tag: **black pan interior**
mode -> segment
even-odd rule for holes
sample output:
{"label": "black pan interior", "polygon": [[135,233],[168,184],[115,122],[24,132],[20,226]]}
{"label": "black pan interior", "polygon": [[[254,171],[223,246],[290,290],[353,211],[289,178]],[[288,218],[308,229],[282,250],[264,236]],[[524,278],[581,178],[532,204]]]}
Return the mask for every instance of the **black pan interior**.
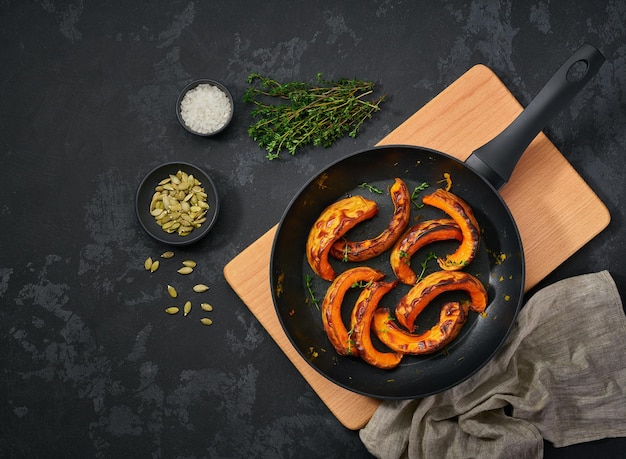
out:
{"label": "black pan interior", "polygon": [[[270,271],[272,294],[278,316],[287,335],[297,350],[316,370],[335,383],[352,391],[377,398],[418,398],[450,388],[473,374],[489,360],[504,341],[519,309],[524,287],[524,262],[521,241],[511,214],[495,189],[461,162],[450,156],[427,149],[407,146],[386,146],[360,152],[335,162],[309,181],[291,202],[281,221],[273,244]],[[321,301],[330,283],[317,277],[306,262],[305,245],[310,228],[323,210],[336,200],[355,194],[360,194],[379,203],[379,214],[367,223],[362,223],[346,236],[355,240],[376,236],[387,224],[394,210],[387,190],[396,176],[402,178],[411,191],[425,181],[430,185],[420,196],[444,185],[446,172],[452,181],[451,191],[464,199],[472,208],[483,232],[479,256],[465,269],[482,280],[489,292],[489,304],[484,317],[472,312],[458,337],[442,351],[426,356],[405,356],[400,366],[392,370],[376,369],[358,358],[338,356],[324,333],[319,308],[312,302],[311,294]],[[442,294],[418,317],[419,330],[426,330],[436,322],[442,301],[465,297],[463,293]],[[431,252],[443,255],[454,249],[454,242],[432,244],[412,257],[412,267],[419,271]],[[360,264],[380,269],[387,273],[386,280],[395,279],[386,254]],[[413,206],[411,220],[446,216],[440,210],[427,207],[419,209]],[[399,298],[409,290],[408,286],[400,285],[382,300],[381,305],[393,309]],[[346,322],[359,291],[354,288],[345,298],[343,309]],[[333,265],[338,273],[358,264],[333,260]],[[432,259],[427,265],[427,274],[439,268]],[[371,192],[364,184],[383,190],[382,194]]]}

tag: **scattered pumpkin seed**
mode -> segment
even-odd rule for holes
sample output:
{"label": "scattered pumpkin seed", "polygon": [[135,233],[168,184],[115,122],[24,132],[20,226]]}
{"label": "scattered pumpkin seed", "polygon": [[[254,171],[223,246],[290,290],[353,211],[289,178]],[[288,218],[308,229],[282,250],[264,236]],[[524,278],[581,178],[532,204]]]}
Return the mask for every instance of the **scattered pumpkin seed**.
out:
{"label": "scattered pumpkin seed", "polygon": [[177,270],[178,273],[184,275],[189,274],[194,271],[192,267],[185,266]]}
{"label": "scattered pumpkin seed", "polygon": [[169,285],[167,287],[168,294],[169,294],[171,298],[176,298],[178,295],[177,291],[173,286]]}
{"label": "scattered pumpkin seed", "polygon": [[174,252],[170,251],[167,251],[161,254],[161,256],[162,258],[169,259],[173,257],[174,257]]}
{"label": "scattered pumpkin seed", "polygon": [[194,291],[199,293],[206,292],[209,288],[207,285],[203,284],[196,284],[193,288]]}
{"label": "scattered pumpkin seed", "polygon": [[165,312],[168,314],[173,315],[178,313],[180,308],[172,306],[174,307],[169,307],[165,309]]}
{"label": "scattered pumpkin seed", "polygon": [[144,268],[149,271],[150,270],[153,263],[152,259],[153,258],[149,257],[145,260],[144,264]]}
{"label": "scattered pumpkin seed", "polygon": [[208,303],[201,303],[201,309],[204,311],[209,312],[213,311],[213,307]]}
{"label": "scattered pumpkin seed", "polygon": [[202,324],[207,326],[212,325],[213,321],[209,318],[201,318],[200,320]]}
{"label": "scattered pumpkin seed", "polygon": [[154,260],[156,261],[153,261],[150,267],[150,272],[154,272],[159,268],[160,264],[159,260]]}
{"label": "scattered pumpkin seed", "polygon": [[191,260],[186,260],[182,262],[183,265],[188,267],[195,268],[197,265],[195,261]]}
{"label": "scattered pumpkin seed", "polygon": [[192,305],[191,301],[186,301],[183,308],[184,316],[186,316],[190,313],[192,306]]}

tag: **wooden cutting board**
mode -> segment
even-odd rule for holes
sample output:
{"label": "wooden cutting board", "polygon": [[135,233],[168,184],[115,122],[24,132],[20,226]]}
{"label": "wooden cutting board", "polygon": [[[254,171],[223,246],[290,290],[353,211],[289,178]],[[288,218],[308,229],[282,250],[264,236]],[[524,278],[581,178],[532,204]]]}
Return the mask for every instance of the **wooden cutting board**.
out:
{"label": "wooden cutting board", "polygon": [[[545,135],[541,133],[532,142],[520,160],[508,184],[502,188],[501,193],[518,225],[526,257],[526,290],[530,289],[607,226],[610,220],[609,211]],[[482,64],[472,68],[382,140],[379,145],[403,144],[427,147],[448,153],[464,160],[476,149],[500,133],[521,111],[522,107],[495,74]],[[349,429],[357,430],[366,424],[380,403],[379,400],[351,392],[329,381],[312,368],[290,343],[281,326],[275,311],[270,291],[269,262],[276,225],[225,266],[224,275],[228,282],[340,422]]]}

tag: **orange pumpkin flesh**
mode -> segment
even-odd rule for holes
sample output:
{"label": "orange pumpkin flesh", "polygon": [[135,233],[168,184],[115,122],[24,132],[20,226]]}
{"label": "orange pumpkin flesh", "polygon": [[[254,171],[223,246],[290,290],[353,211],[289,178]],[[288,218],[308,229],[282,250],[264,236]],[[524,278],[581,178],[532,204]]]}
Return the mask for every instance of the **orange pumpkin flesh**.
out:
{"label": "orange pumpkin flesh", "polygon": [[340,355],[357,355],[357,351],[347,329],[343,322],[341,313],[343,300],[346,293],[355,283],[362,282],[368,283],[374,281],[380,280],[384,277],[384,273],[378,270],[368,267],[356,267],[345,271],[335,278],[327,290],[321,306],[321,310],[323,326],[329,340],[333,346]]}
{"label": "orange pumpkin flesh", "polygon": [[306,255],[310,266],[317,275],[326,280],[331,281],[337,276],[328,259],[329,252],[333,243],[359,223],[377,214],[378,208],[375,202],[360,196],[352,196],[333,203],[322,212],[310,230],[306,245]]}
{"label": "orange pumpkin flesh", "polygon": [[352,329],[352,336],[359,355],[362,359],[371,365],[384,369],[390,369],[396,367],[402,359],[402,354],[395,352],[380,352],[374,345],[371,338],[371,327],[374,314],[382,297],[391,290],[397,286],[397,281],[391,282],[372,282],[363,289],[356,302],[353,311],[353,317],[354,323]]}
{"label": "orange pumpkin flesh", "polygon": [[480,238],[480,228],[469,205],[459,197],[443,189],[437,189],[436,191],[422,198],[423,203],[440,209],[447,213],[459,226],[463,235],[463,239],[460,245],[454,253],[446,255],[445,259],[439,259],[438,262],[442,270],[459,270],[468,265],[474,258],[478,249]]}
{"label": "orange pumpkin flesh", "polygon": [[449,302],[442,306],[438,323],[424,333],[414,334],[400,328],[393,319],[388,309],[384,308],[379,309],[375,312],[373,320],[373,328],[379,340],[392,350],[398,353],[414,355],[422,355],[432,353],[442,348],[454,340],[467,320],[469,303]]}
{"label": "orange pumpkin flesh", "polygon": [[470,310],[480,313],[484,311],[486,307],[488,299],[487,291],[481,282],[476,278],[470,274],[462,271],[438,271],[430,274],[420,281],[405,295],[400,300],[395,310],[397,321],[409,331],[413,331],[415,319],[432,300],[439,295],[445,292],[462,290],[468,293],[471,301]]}
{"label": "orange pumpkin flesh", "polygon": [[335,242],[332,247],[330,252],[333,257],[344,261],[357,262],[364,261],[376,257],[391,248],[394,243],[400,236],[407,226],[410,218],[411,203],[409,190],[404,182],[400,179],[396,178],[389,191],[394,207],[393,217],[387,227],[377,236],[371,239],[360,241],[348,241],[343,239]]}
{"label": "orange pumpkin flesh", "polygon": [[[480,239],[480,229],[469,205],[459,197],[443,189],[439,189],[423,198],[424,204],[435,207],[446,213],[448,217],[421,222],[404,233],[410,217],[410,195],[403,181],[397,178],[389,190],[394,206],[394,215],[386,229],[375,238],[351,243],[341,238],[359,223],[376,215],[379,210],[375,202],[361,196],[354,196],[337,201],[323,211],[310,230],[306,245],[307,260],[314,272],[322,278],[331,282],[321,306],[323,326],[330,342],[339,354],[345,356],[359,356],[366,362],[378,368],[389,369],[396,367],[405,354],[420,355],[435,352],[455,339],[467,319],[469,309],[481,314],[487,306],[488,296],[485,287],[477,278],[461,270],[473,260],[477,252]],[[410,266],[411,256],[431,242],[455,239],[461,243],[455,252],[437,260],[442,271],[435,272],[417,282],[417,276]],[[438,323],[426,332],[419,334],[413,332],[416,318],[437,296],[450,291],[464,291],[469,296],[469,301],[447,303],[442,306]],[[329,261],[329,255],[343,260],[360,262],[377,256],[390,249],[390,265],[398,279],[392,282],[381,282],[385,275],[382,271],[364,266],[355,267],[337,275]],[[413,286],[401,299],[395,309],[395,320],[387,308],[377,308],[382,297],[397,285],[399,281]],[[345,295],[357,283],[366,284],[351,312],[349,332],[343,321],[342,309]],[[379,339],[391,352],[382,351],[372,343],[372,333],[376,334]]]}
{"label": "orange pumpkin flesh", "polygon": [[429,244],[434,242],[455,239],[462,242],[463,237],[462,232],[459,227],[453,219],[444,218],[439,219],[423,221],[411,227],[396,243],[390,254],[390,263],[396,277],[403,283],[409,285],[414,285],[417,281],[418,276],[411,268],[411,257],[419,250]]}

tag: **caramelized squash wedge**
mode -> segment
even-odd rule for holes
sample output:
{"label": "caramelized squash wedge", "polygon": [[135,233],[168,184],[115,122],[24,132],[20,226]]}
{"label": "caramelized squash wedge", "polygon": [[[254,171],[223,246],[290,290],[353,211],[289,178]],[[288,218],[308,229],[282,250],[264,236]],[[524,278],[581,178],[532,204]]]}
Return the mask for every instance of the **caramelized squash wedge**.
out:
{"label": "caramelized squash wedge", "polygon": [[374,314],[382,297],[398,285],[398,281],[392,282],[372,282],[363,289],[356,302],[353,311],[352,337],[359,355],[364,361],[376,367],[383,369],[390,369],[396,367],[402,359],[403,355],[396,352],[384,352],[380,351],[374,346],[371,336],[372,322]]}
{"label": "caramelized squash wedge", "polygon": [[415,355],[429,354],[441,349],[456,338],[466,321],[468,316],[469,302],[448,302],[442,306],[438,323],[424,333],[414,334],[402,329],[394,320],[388,309],[384,308],[379,309],[375,312],[373,320],[373,328],[378,338],[389,348],[397,353]]}
{"label": "caramelized squash wedge", "polygon": [[324,329],[332,345],[340,355],[358,355],[356,348],[342,319],[342,305],[345,294],[356,283],[363,282],[367,283],[381,280],[385,275],[383,272],[372,268],[363,266],[364,267],[356,267],[345,271],[336,277],[329,287],[322,302],[321,308],[322,320]]}
{"label": "caramelized squash wedge", "polygon": [[488,295],[486,290],[482,283],[475,277],[468,273],[463,271],[437,271],[430,274],[421,280],[404,295],[400,300],[395,311],[398,322],[408,330],[412,331],[414,327],[414,323],[416,318],[433,299],[444,292],[461,290],[466,292],[469,296],[471,301],[470,310],[480,313],[484,311],[487,305],[488,299]]}
{"label": "caramelized squash wedge", "polygon": [[317,275],[326,280],[331,281],[337,276],[328,259],[329,252],[333,243],[359,223],[378,214],[378,207],[375,202],[361,196],[352,196],[333,203],[322,212],[310,230],[306,244],[306,254],[309,265]]}
{"label": "caramelized squash wedge", "polygon": [[394,213],[387,227],[377,236],[371,239],[360,241],[348,241],[344,239],[339,240],[334,243],[331,249],[331,255],[336,258],[344,261],[357,262],[364,261],[375,257],[390,249],[402,234],[408,225],[410,217],[411,205],[411,197],[408,189],[403,180],[396,178],[389,190],[390,196],[394,206]]}
{"label": "caramelized squash wedge", "polygon": [[411,268],[411,258],[417,251],[434,242],[448,240],[455,240],[462,241],[463,237],[462,232],[457,223],[453,219],[443,218],[441,219],[427,220],[414,225],[397,241],[392,250],[390,256],[390,263],[393,271],[397,278],[403,283],[409,285],[413,285],[417,282],[418,276]]}
{"label": "caramelized squash wedge", "polygon": [[480,228],[477,222],[470,206],[459,197],[452,193],[443,189],[437,189],[436,191],[422,198],[423,203],[440,209],[449,215],[458,225],[462,231],[463,237],[460,245],[454,253],[446,255],[445,259],[440,258],[438,262],[442,270],[459,270],[468,265],[474,258],[478,250],[480,239]]}

